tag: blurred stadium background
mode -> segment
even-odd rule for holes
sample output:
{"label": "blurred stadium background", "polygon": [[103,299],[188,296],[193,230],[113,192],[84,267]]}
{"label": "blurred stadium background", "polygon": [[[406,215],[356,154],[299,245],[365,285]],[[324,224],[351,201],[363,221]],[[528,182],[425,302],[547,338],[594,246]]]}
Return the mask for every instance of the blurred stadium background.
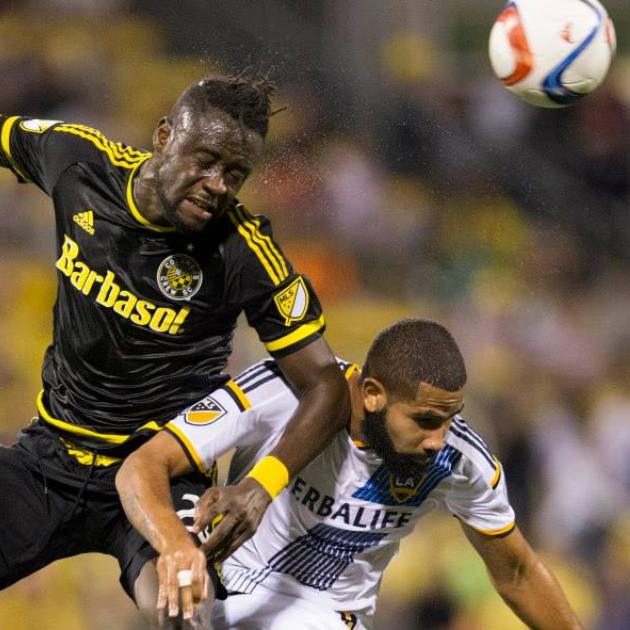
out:
{"label": "blurred stadium background", "polygon": [[[149,148],[153,125],[185,86],[210,71],[238,69],[249,63],[273,70],[280,87],[276,105],[288,108],[273,118],[266,160],[242,195],[252,210],[272,216],[278,238],[295,265],[311,277],[326,307],[329,340],[339,355],[360,362],[373,335],[392,320],[412,314],[435,318],[449,326],[462,346],[470,373],[466,413],[504,463],[519,524],[554,569],[589,629],[618,630],[630,628],[630,29],[628,0],[607,0],[618,31],[619,53],[604,88],[567,111],[536,110],[513,99],[492,76],[486,53],[487,35],[501,0],[320,0],[315,2],[224,0],[26,0],[0,3],[0,111],[82,123],[102,129],[110,138]],[[0,295],[0,435],[8,444],[33,413],[42,353],[49,340],[55,284],[51,203],[36,188],[16,185],[9,173],[0,172],[0,257],[4,278]],[[378,629],[503,630],[522,627],[494,594],[482,566],[449,515],[437,515],[418,528],[386,575],[380,600]],[[91,556],[60,562],[0,594],[0,628],[10,630],[137,629],[142,625],[118,584],[115,560]],[[234,373],[261,356],[261,346],[248,329],[240,329],[231,366]]]}

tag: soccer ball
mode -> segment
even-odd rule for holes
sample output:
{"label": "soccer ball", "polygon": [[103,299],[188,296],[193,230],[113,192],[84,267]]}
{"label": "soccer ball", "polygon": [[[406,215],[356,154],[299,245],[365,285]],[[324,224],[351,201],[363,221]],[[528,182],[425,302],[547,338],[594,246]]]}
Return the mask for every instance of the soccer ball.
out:
{"label": "soccer ball", "polygon": [[543,107],[563,107],[571,104],[598,87],[606,77],[616,46],[614,26],[605,9],[598,0],[511,0],[506,5],[493,26],[489,42],[489,55],[494,72],[507,88],[522,99],[531,104]]}

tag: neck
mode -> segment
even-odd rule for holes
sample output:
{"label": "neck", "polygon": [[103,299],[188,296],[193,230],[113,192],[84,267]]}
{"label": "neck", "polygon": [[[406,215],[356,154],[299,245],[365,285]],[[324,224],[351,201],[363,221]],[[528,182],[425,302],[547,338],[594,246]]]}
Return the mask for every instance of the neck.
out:
{"label": "neck", "polygon": [[133,196],[137,206],[142,216],[150,222],[156,225],[169,226],[170,224],[166,219],[163,206],[158,193],[157,165],[153,156],[142,165],[133,182]]}
{"label": "neck", "polygon": [[348,383],[349,384],[351,401],[351,414],[349,430],[350,436],[353,440],[363,440],[360,429],[361,429],[361,423],[364,417],[364,411],[363,398],[361,386],[361,374],[357,372],[351,376]]}

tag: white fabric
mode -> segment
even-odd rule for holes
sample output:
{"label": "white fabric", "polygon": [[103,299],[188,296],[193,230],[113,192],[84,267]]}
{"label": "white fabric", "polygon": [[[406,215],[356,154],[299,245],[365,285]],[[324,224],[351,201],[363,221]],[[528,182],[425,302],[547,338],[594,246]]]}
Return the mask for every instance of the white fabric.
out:
{"label": "white fabric", "polygon": [[370,630],[370,626],[364,625],[359,618],[353,626],[343,623],[341,614],[304,599],[287,596],[261,589],[255,593],[235,595],[224,601],[215,602],[213,610],[213,627],[217,630],[347,630]]}

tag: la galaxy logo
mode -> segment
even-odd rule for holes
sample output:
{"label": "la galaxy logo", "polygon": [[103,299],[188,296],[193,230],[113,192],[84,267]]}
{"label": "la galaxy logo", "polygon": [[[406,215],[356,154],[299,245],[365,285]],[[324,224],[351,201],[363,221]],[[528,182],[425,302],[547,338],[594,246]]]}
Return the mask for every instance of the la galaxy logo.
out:
{"label": "la galaxy logo", "polygon": [[196,260],[187,255],[181,254],[176,254],[168,257],[158,266],[157,277],[158,284],[162,292],[169,298],[175,300],[189,300],[197,293],[201,286],[203,278],[202,270]]}
{"label": "la galaxy logo", "polygon": [[390,486],[389,490],[392,497],[399,503],[404,503],[415,497],[427,475],[425,473],[418,477],[414,476],[408,477],[397,476],[393,474],[390,474]]}
{"label": "la galaxy logo", "polygon": [[208,425],[218,420],[226,414],[226,410],[216,401],[209,397],[192,406],[185,414],[185,422],[192,425]]}
{"label": "la galaxy logo", "polygon": [[282,291],[274,296],[274,301],[280,313],[285,319],[285,325],[288,326],[293,322],[299,321],[304,318],[307,312],[309,303],[309,296],[307,288],[302,277],[299,277]]}

